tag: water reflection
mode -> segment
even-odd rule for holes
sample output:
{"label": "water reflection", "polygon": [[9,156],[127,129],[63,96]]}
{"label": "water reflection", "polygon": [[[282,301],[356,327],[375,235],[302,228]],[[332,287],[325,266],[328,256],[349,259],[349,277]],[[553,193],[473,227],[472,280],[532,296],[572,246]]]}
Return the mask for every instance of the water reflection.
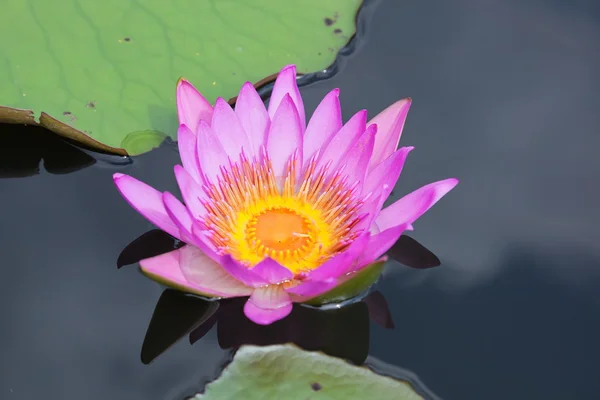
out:
{"label": "water reflection", "polygon": [[12,124],[0,124],[0,132],[2,143],[0,147],[0,178],[16,178],[36,175],[40,173],[40,164],[42,160],[45,170],[53,174],[64,174],[74,172],[93,165],[96,161],[93,157],[87,154],[82,150],[66,142],[47,130],[41,127]]}
{"label": "water reflection", "polygon": [[163,231],[159,229],[153,229],[141,235],[125,247],[121,252],[117,260],[117,268],[127,265],[134,264],[143,259],[160,255],[176,249],[183,246],[184,243]]}
{"label": "water reflection", "polygon": [[[267,326],[258,325],[249,320],[242,311],[246,298],[225,299],[218,301],[210,301],[167,288],[162,294],[157,303],[142,346],[141,359],[144,364],[150,363],[185,336],[189,335],[189,342],[193,344],[202,338],[216,325],[219,345],[222,349],[236,349],[245,344],[264,345],[294,343],[306,350],[318,350],[330,355],[349,360],[357,364],[362,364],[368,356],[370,320],[386,329],[393,329],[394,325],[386,298],[376,290],[360,300],[337,308],[317,309],[295,304],[291,316]],[[117,268],[136,263],[143,259],[156,256],[180,248],[184,244],[162,230],[154,229],[143,234],[125,247],[118,256]],[[389,256],[402,264],[419,269],[434,267],[440,265],[439,259],[429,250],[412,238],[403,235],[389,251]]]}
{"label": "water reflection", "polygon": [[402,264],[417,269],[425,269],[439,266],[441,263],[438,257],[414,239],[406,235],[402,235],[390,249],[387,253],[389,257]]}
{"label": "water reflection", "polygon": [[166,289],[162,294],[156,305],[142,346],[141,359],[144,364],[148,364],[196,327],[201,327],[207,322],[206,326],[212,327],[213,322],[208,323],[219,307],[219,302],[211,302],[170,289]]}
{"label": "water reflection", "polygon": [[[357,364],[363,364],[369,353],[370,317],[375,322],[386,321],[385,327],[390,328],[394,326],[386,303],[380,292],[374,292],[361,301],[337,309],[321,310],[295,304],[292,313],[286,318],[266,326],[255,324],[244,315],[243,308],[246,298],[225,299],[218,301],[209,301],[168,288],[162,294],[157,303],[142,346],[141,359],[144,364],[149,364],[174,344],[187,335],[192,345],[203,337],[216,325],[219,346],[223,349],[235,349],[247,344],[264,346],[276,344],[293,343],[308,351],[320,351],[333,356],[349,360]],[[379,299],[371,302],[372,298]]]}

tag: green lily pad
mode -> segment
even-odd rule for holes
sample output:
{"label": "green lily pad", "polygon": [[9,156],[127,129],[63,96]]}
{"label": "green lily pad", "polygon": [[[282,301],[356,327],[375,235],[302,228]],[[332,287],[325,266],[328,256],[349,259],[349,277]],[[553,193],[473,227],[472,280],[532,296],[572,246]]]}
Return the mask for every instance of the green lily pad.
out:
{"label": "green lily pad", "polygon": [[330,303],[338,303],[356,296],[364,292],[377,281],[383,271],[385,261],[380,261],[371,264],[357,272],[349,274],[342,278],[340,284],[331,290],[306,302],[306,304],[313,305],[322,305]]}
{"label": "green lily pad", "polygon": [[119,154],[137,154],[148,151],[167,136],[175,137],[177,125],[174,88],[179,77],[185,76],[212,102],[218,97],[232,98],[246,80],[255,82],[277,73],[284,64],[297,64],[299,74],[323,70],[333,63],[338,52],[355,33],[355,19],[362,0],[305,0],[301,2],[274,0],[241,0],[217,1],[180,0],[176,3],[159,0],[134,1],[120,0],[95,1],[87,0],[5,0],[0,15],[0,37],[4,38],[0,50],[0,122],[39,124],[58,134],[97,150]]}
{"label": "green lily pad", "polygon": [[264,347],[243,346],[235,355],[233,360],[224,370],[219,378],[207,385],[203,394],[195,395],[194,400],[220,400],[239,399],[250,400],[259,399],[314,400],[325,399],[330,400],[375,399],[398,400],[422,400],[423,398],[406,382],[379,375],[367,368],[354,366],[340,359],[328,356],[321,353],[304,351],[293,345],[276,345]]}

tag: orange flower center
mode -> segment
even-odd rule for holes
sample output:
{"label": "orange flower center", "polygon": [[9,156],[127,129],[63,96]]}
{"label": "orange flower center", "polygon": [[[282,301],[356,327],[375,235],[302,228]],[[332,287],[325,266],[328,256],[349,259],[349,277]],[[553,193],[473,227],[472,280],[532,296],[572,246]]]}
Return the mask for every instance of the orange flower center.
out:
{"label": "orange flower center", "polygon": [[251,241],[256,238],[257,243],[263,245],[268,249],[274,251],[297,251],[307,244],[311,236],[310,231],[309,221],[291,210],[281,209],[270,210],[254,218],[247,226],[247,238]]}
{"label": "orange flower center", "polygon": [[358,234],[354,229],[360,220],[358,213],[362,203],[356,196],[356,188],[348,186],[343,176],[339,172],[327,177],[327,167],[316,168],[316,160],[310,161],[301,182],[296,182],[295,159],[290,160],[283,181],[278,183],[268,157],[263,156],[261,160],[250,161],[244,158],[239,164],[232,163],[229,169],[223,169],[223,174],[216,183],[210,184],[207,189],[208,199],[203,202],[207,212],[203,222],[210,230],[210,237],[216,247],[223,253],[231,254],[236,259],[249,266],[255,265],[266,257],[270,257],[295,273],[314,269],[349,245]]}

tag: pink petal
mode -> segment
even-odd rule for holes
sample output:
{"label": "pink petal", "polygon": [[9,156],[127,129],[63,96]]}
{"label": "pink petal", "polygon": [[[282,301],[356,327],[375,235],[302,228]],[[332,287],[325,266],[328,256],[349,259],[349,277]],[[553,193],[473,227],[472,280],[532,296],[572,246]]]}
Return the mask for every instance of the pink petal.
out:
{"label": "pink petal", "polygon": [[393,189],[400,175],[408,155],[415,147],[402,147],[391,155],[381,163],[377,165],[368,173],[363,190],[363,195],[371,192],[375,195],[379,195],[384,187],[387,187],[383,200],[385,201]]}
{"label": "pink petal", "polygon": [[150,258],[141,260],[140,263],[141,270],[152,279],[168,286],[177,288],[180,290],[191,293],[216,296],[221,297],[222,293],[215,293],[211,290],[206,290],[188,282],[182,273],[179,262],[180,258],[179,254],[182,248],[176,250]]}
{"label": "pink petal", "polygon": [[355,182],[360,182],[364,184],[368,165],[372,154],[374,142],[377,130],[377,125],[370,125],[367,129],[354,145],[350,149],[343,159],[341,163],[346,166],[344,170],[348,177],[349,184],[353,184]]}
{"label": "pink petal", "polygon": [[353,262],[363,250],[367,244],[369,239],[369,233],[363,234],[354,240],[352,244],[343,252],[335,256],[308,274],[308,280],[313,281],[323,281],[332,278],[337,278],[345,274],[350,271]]}
{"label": "pink petal", "polygon": [[220,174],[220,167],[229,165],[229,160],[225,151],[222,145],[209,125],[204,121],[200,121],[198,128],[197,140],[198,156],[202,172],[203,172],[207,179],[213,183],[216,183],[216,179]]}
{"label": "pink petal", "polygon": [[[154,280],[167,285],[187,292],[206,296],[229,297],[245,296],[251,293],[252,289],[245,286],[231,277],[216,263],[205,256],[197,249],[192,246],[188,245],[181,248],[165,254],[146,259],[140,261],[140,266],[143,272]],[[192,280],[188,280],[184,275],[180,262],[183,258],[182,253],[197,252],[198,254],[195,259],[194,269],[196,272],[191,275]]]}
{"label": "pink petal", "polygon": [[296,152],[300,165],[302,165],[302,130],[299,120],[298,113],[290,96],[286,94],[281,101],[281,103],[274,116],[267,136],[267,152],[271,160],[274,171],[277,178],[282,178],[285,174],[285,169],[291,156]]}
{"label": "pink petal", "polygon": [[268,113],[272,121],[283,99],[287,93],[291,98],[297,110],[300,122],[302,132],[304,131],[306,122],[304,107],[301,95],[297,85],[296,76],[296,69],[295,65],[287,65],[279,73],[274,85],[274,87],[269,102]]}
{"label": "pink petal", "polygon": [[211,121],[213,109],[211,105],[190,82],[182,78],[181,78],[177,85],[177,106],[179,121],[180,125],[184,124],[190,128],[194,133],[200,120]]}
{"label": "pink petal", "polygon": [[181,240],[189,244],[192,244],[200,249],[205,254],[217,263],[221,262],[222,258],[213,246],[207,243],[207,240],[202,240],[196,233],[194,227],[197,222],[192,217],[188,209],[176,198],[171,194],[166,191],[163,195],[163,201],[168,215],[176,225],[180,232]]}
{"label": "pink petal", "polygon": [[121,194],[130,205],[152,223],[164,231],[181,240],[180,231],[168,215],[165,209],[162,198],[162,193],[140,181],[130,176],[116,172],[113,176],[114,182]]}
{"label": "pink petal", "polygon": [[330,279],[334,279],[344,274],[349,270],[351,261],[352,261],[347,252],[340,253],[327,261],[312,271],[309,272],[307,278],[304,282],[305,284],[311,281],[325,281]]}
{"label": "pink petal", "polygon": [[189,173],[196,182],[201,183],[203,182],[198,157],[196,142],[196,134],[191,131],[186,125],[183,124],[178,127],[178,135],[177,139],[178,143],[178,147],[183,166]]}
{"label": "pink petal", "polygon": [[206,197],[204,192],[201,187],[191,176],[186,169],[179,165],[175,165],[174,170],[175,176],[183,198],[188,209],[192,213],[193,218],[198,219],[206,214],[206,210],[200,200]]}
{"label": "pink petal", "polygon": [[187,208],[174,196],[168,192],[163,192],[163,202],[168,215],[179,229],[181,240],[189,244],[196,244],[192,233],[192,228],[193,220]]}
{"label": "pink petal", "polygon": [[285,289],[288,293],[292,295],[295,302],[303,302],[312,298],[320,295],[327,292],[339,284],[336,278],[331,278],[326,280],[318,281],[307,280],[296,286]]}
{"label": "pink petal", "polygon": [[359,266],[363,266],[371,263],[387,252],[394,244],[406,229],[407,225],[406,224],[402,224],[390,228],[370,237],[367,244],[361,253],[360,258],[356,265]]}
{"label": "pink petal", "polygon": [[233,278],[216,263],[208,257],[199,249],[191,245],[187,245],[179,249],[162,255],[139,261],[142,271],[157,280],[163,280],[179,286],[192,293],[207,294],[220,297],[226,297],[245,296],[250,294],[252,290]]}
{"label": "pink petal", "polygon": [[228,255],[222,258],[222,266],[227,272],[246,285],[252,287],[263,287],[268,285],[268,281],[247,267],[241,264],[230,256]]}
{"label": "pink petal", "polygon": [[370,165],[371,168],[380,163],[391,155],[397,148],[412,100],[408,98],[396,102],[384,110],[371,120],[368,124],[377,124],[378,128],[378,134],[375,141],[373,156]]}
{"label": "pink petal", "polygon": [[427,185],[405,196],[381,211],[375,222],[381,231],[384,231],[391,227],[403,224],[411,224],[422,215],[447,193],[458,184],[458,180],[454,178],[450,178]]}
{"label": "pink petal", "polygon": [[293,306],[290,296],[278,285],[270,285],[266,287],[255,289],[254,291],[244,306],[244,312],[247,317],[254,322],[261,325],[268,325],[289,315],[292,310]]}
{"label": "pink petal", "polygon": [[235,106],[235,112],[248,136],[251,147],[250,151],[257,155],[260,147],[264,145],[268,128],[270,123],[270,119],[263,102],[253,85],[247,81],[242,87],[237,98]]}
{"label": "pink petal", "polygon": [[309,122],[304,135],[303,152],[304,160],[308,160],[320,149],[325,147],[334,135],[339,131],[342,126],[342,116],[339,98],[339,89],[332,89],[323,99],[314,112]]}
{"label": "pink petal", "polygon": [[167,213],[179,229],[181,238],[181,240],[198,248],[207,256],[220,265],[224,257],[217,253],[213,245],[205,238],[200,237],[195,231],[195,227],[197,223],[191,216],[187,208],[176,198],[171,194],[166,191],[163,195],[163,200]]}
{"label": "pink petal", "polygon": [[247,134],[237,116],[229,104],[221,98],[218,98],[215,105],[211,126],[213,131],[221,143],[226,153],[233,162],[238,162],[242,151],[251,158],[254,156],[253,149],[251,145]]}
{"label": "pink petal", "polygon": [[355,229],[359,229],[368,230],[372,232],[379,227],[373,227],[375,219],[379,214],[385,202],[385,198],[392,189],[388,185],[384,185],[379,189],[375,190],[376,193],[372,192],[365,198],[362,207],[358,210],[358,215],[364,215],[363,219],[358,223]]}
{"label": "pink petal", "polygon": [[249,269],[265,280],[270,284],[278,284],[291,279],[294,277],[294,274],[289,270],[274,260],[269,258],[266,258],[255,266]]}
{"label": "pink petal", "polygon": [[336,169],[339,163],[345,156],[348,151],[354,144],[357,140],[366,130],[366,120],[367,114],[366,110],[361,110],[354,115],[332,138],[322,153],[317,164],[317,168],[326,165],[330,160],[332,163],[329,171],[332,171]]}
{"label": "pink petal", "polygon": [[205,254],[214,261],[223,267],[224,260],[229,256],[221,254],[211,241],[209,233],[206,229],[206,227],[203,222],[195,219],[192,223],[192,232],[193,244],[201,250]]}

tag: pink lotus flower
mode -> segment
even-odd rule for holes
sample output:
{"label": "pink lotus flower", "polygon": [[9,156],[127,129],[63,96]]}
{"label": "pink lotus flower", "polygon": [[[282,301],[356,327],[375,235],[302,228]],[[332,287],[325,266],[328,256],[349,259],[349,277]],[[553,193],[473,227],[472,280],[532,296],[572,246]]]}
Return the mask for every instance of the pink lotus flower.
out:
{"label": "pink lotus flower", "polygon": [[360,111],[342,125],[338,88],[324,96],[307,125],[303,103],[296,81],[296,67],[291,65],[282,69],[275,83],[267,109],[251,83],[243,84],[234,110],[220,97],[213,107],[188,81],[181,79],[176,90],[179,120],[178,143],[183,167],[177,164],[174,171],[185,205],[169,192],[161,193],[132,177],[118,173],[114,175],[114,181],[123,196],[136,210],[161,229],[186,243],[184,247],[168,253],[140,261],[142,271],[151,278],[186,292],[218,298],[249,296],[244,308],[246,316],[257,324],[269,324],[291,313],[293,302],[307,302],[323,296],[358,276],[359,272],[385,259],[384,255],[406,229],[458,183],[457,179],[447,179],[424,186],[381,210],[398,178],[411,147],[397,147],[411,102],[409,98],[394,103],[368,123],[366,110]]}

